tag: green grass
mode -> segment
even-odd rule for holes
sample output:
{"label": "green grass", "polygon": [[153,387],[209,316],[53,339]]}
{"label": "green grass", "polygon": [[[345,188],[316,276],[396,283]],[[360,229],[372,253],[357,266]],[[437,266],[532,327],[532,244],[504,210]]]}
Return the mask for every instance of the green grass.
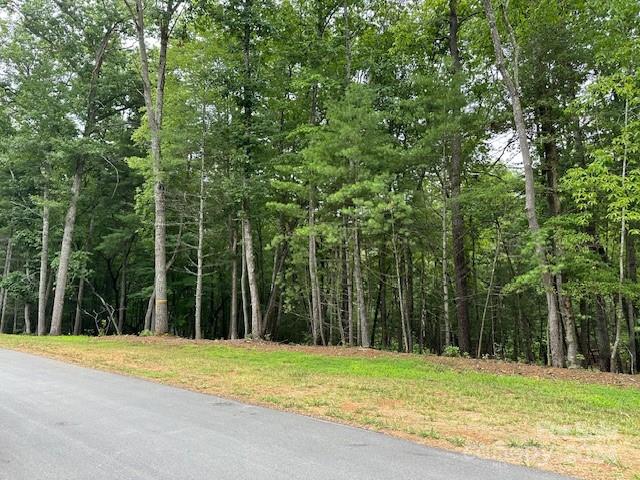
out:
{"label": "green grass", "polygon": [[[369,356],[322,354],[296,349],[209,343],[198,344],[171,340],[151,340],[75,337],[40,338],[2,335],[0,346],[25,350],[65,359],[89,366],[147,378],[152,380],[345,422],[413,438],[419,441],[505,460],[535,465],[589,478],[622,478],[637,479],[635,462],[627,465],[630,454],[640,460],[640,390],[572,381],[497,374],[456,368],[430,362],[423,357],[389,355]],[[544,461],[531,460],[531,451],[545,451]],[[598,451],[599,445],[608,447],[605,453]],[[567,455],[576,461],[566,462]]]}

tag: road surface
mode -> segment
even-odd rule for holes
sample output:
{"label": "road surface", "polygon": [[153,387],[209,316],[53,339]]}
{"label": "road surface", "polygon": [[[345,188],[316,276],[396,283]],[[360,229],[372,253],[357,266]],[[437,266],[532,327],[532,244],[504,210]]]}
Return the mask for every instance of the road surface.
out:
{"label": "road surface", "polygon": [[425,447],[381,434],[288,413],[262,408],[127,377],[83,368],[44,358],[0,349],[0,480],[254,480],[379,480],[548,480],[564,478],[550,474]]}

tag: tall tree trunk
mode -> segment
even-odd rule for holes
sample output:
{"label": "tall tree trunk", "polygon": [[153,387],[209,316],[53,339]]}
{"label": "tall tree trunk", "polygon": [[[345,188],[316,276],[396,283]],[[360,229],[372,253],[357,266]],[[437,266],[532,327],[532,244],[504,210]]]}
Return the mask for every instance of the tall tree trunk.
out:
{"label": "tall tree trunk", "polygon": [[232,262],[231,267],[231,288],[230,309],[229,332],[229,338],[235,341],[238,337],[238,313],[237,309],[238,305],[238,291],[237,287],[238,279],[238,264],[236,256],[238,239],[237,238],[237,231],[235,226],[230,220],[229,225],[231,231],[229,248],[230,252],[230,257]]}
{"label": "tall tree trunk", "polygon": [[359,227],[356,223],[354,230],[354,276],[358,309],[361,345],[365,348],[370,348],[370,336],[364,292],[363,278],[361,264],[361,248],[359,234]]}
{"label": "tall tree trunk", "polygon": [[135,7],[125,0],[133,18],[136,29],[140,57],[144,99],[151,138],[151,150],[153,165],[155,217],[154,231],[155,307],[154,315],[155,319],[154,326],[155,334],[160,335],[168,333],[169,329],[168,324],[166,249],[166,195],[164,183],[164,174],[160,139],[162,127],[167,54],[170,32],[170,23],[173,15],[181,2],[171,0],[166,3],[166,9],[159,14],[160,45],[158,63],[155,102],[154,106],[150,77],[149,60],[145,39],[144,8],[142,0],[136,0]]}
{"label": "tall tree trunk", "polygon": [[311,321],[313,342],[316,346],[321,340],[324,345],[323,322],[322,308],[317,266],[315,227],[315,194],[312,187],[310,187],[309,206],[309,240],[308,255],[311,293]]}
{"label": "tall tree trunk", "polygon": [[126,312],[127,292],[127,283],[126,279],[127,265],[127,257],[125,257],[123,261],[122,270],[120,280],[119,304],[118,307],[118,329],[119,335],[123,333],[124,324]]}
{"label": "tall tree trunk", "polygon": [[[515,58],[513,70],[516,74],[512,77],[507,68],[501,38],[499,33],[491,0],[482,0],[487,18],[496,57],[496,64],[510,97],[515,125],[523,161],[525,180],[525,208],[530,231],[534,239],[536,253],[542,272],[542,283],[545,292],[550,341],[551,364],[555,367],[564,367],[564,350],[558,306],[558,298],[553,279],[547,260],[544,244],[540,238],[540,231],[535,204],[535,181],[526,126],[521,103],[518,75],[518,47],[513,34],[512,40]],[[507,27],[512,31],[508,22]]]}
{"label": "tall tree trunk", "polygon": [[244,338],[248,338],[250,334],[250,315],[249,310],[250,306],[248,297],[247,278],[247,269],[245,248],[244,231],[243,229],[242,238],[243,236],[242,247],[242,252],[241,267],[242,271],[241,276],[241,285],[242,307],[243,316]]}
{"label": "tall tree trunk", "polygon": [[29,302],[25,302],[24,307],[24,323],[25,327],[24,332],[25,334],[30,335],[32,332],[31,321],[31,305]]}
{"label": "tall tree trunk", "polygon": [[196,280],[195,305],[195,339],[199,341],[202,337],[202,328],[201,324],[202,314],[202,294],[204,258],[203,254],[204,242],[204,179],[205,175],[204,166],[204,147],[201,158],[199,200],[198,223],[197,267]]}
{"label": "tall tree trunk", "polygon": [[399,254],[397,244],[397,236],[394,231],[392,238],[394,254],[395,267],[396,271],[397,289],[398,302],[400,311],[401,329],[403,350],[408,353],[410,352],[409,339],[409,333],[407,330],[407,321],[406,302],[404,298],[406,291],[403,291],[403,285],[400,264]]}
{"label": "tall tree trunk", "polygon": [[[75,314],[73,332],[75,336],[81,335],[83,327],[82,311],[84,295],[85,279],[84,275],[81,275],[79,281]],[[94,222],[94,216],[92,216],[90,222],[87,238],[84,245],[84,249],[85,251],[89,250],[93,236]]]}
{"label": "tall tree trunk", "polygon": [[18,309],[18,303],[17,298],[15,298],[13,304],[13,318],[12,333],[15,334],[17,333],[17,319],[18,313],[17,315]]}
{"label": "tall tree trunk", "polygon": [[53,289],[54,278],[55,276],[55,271],[52,269],[49,273],[47,281],[46,289],[45,290],[45,307],[48,307],[50,302],[49,301],[51,297],[51,293]]}
{"label": "tall tree trunk", "polygon": [[[78,204],[83,176],[84,160],[80,159],[76,162],[71,192],[70,203],[66,214],[62,241],[59,258],[58,270],[56,276],[56,285],[52,315],[50,335],[61,335],[62,319],[70,258]],[[87,116],[83,131],[83,137],[88,138],[94,131],[97,119],[97,109],[96,100],[97,84],[102,68],[110,38],[116,27],[115,23],[108,28],[101,41],[96,52],[94,64],[91,74],[87,104]]]}
{"label": "tall tree trunk", "polygon": [[[634,374],[638,372],[638,354],[636,334],[635,329],[636,317],[634,305],[632,299],[628,298],[626,300],[626,316],[629,340],[630,366],[630,373]],[[630,235],[627,236],[627,274],[630,281],[634,283],[637,282],[637,274],[635,244],[633,237]]]}
{"label": "tall tree trunk", "polygon": [[49,222],[50,208],[48,202],[48,187],[44,186],[43,199],[44,202],[42,216],[41,252],[40,253],[40,271],[39,278],[38,301],[37,336],[45,335],[46,331],[46,318],[47,296],[48,253],[49,233]]}
{"label": "tall tree trunk", "polygon": [[155,285],[152,293],[148,301],[145,315],[144,328],[144,332],[151,332],[153,327],[153,320],[155,308]]}
{"label": "tall tree trunk", "polygon": [[335,260],[337,269],[337,273],[334,277],[335,281],[335,297],[336,319],[338,325],[340,336],[340,344],[343,346],[347,344],[347,337],[344,326],[344,311],[343,307],[344,301],[343,283],[344,273],[342,246],[339,246],[336,250],[336,255]]}
{"label": "tall tree trunk", "polygon": [[242,223],[244,236],[247,277],[251,302],[251,319],[252,337],[258,340],[261,336],[261,323],[262,325],[260,298],[255,263],[255,258],[253,244],[253,240],[251,224],[249,218],[243,218]]}
{"label": "tall tree trunk", "polygon": [[[344,277],[343,283],[345,288],[344,291],[346,295],[345,300],[345,310],[347,313],[348,341],[350,346],[354,346],[353,323],[353,277],[350,248],[350,242],[348,234],[344,242],[345,247],[344,250],[344,267],[343,271]],[[346,219],[345,221],[345,231],[346,229]]]}
{"label": "tall tree trunk", "polygon": [[[558,191],[558,177],[559,159],[558,150],[555,140],[556,132],[547,108],[543,107],[537,110],[540,118],[540,127],[543,139],[542,146],[543,150],[545,175],[547,186],[547,201],[550,215],[556,217],[561,214],[561,203]],[[565,337],[567,348],[567,363],[570,368],[579,367],[577,358],[578,342],[574,317],[571,305],[571,298],[564,294],[564,275],[560,271],[555,274],[555,283],[558,294],[559,308],[564,325]],[[558,258],[563,257],[563,250],[560,243],[561,239],[556,236],[553,240],[553,257]]]}
{"label": "tall tree trunk", "polygon": [[[7,241],[7,245],[5,255],[5,260],[2,279],[6,279],[10,272],[11,266],[12,255],[13,245],[13,239],[11,234]],[[2,288],[0,291],[0,333],[4,333],[5,319],[5,314],[8,292],[6,289]]]}
{"label": "tall tree trunk", "polygon": [[[451,139],[450,183],[451,187],[451,216],[452,244],[456,290],[455,304],[458,327],[458,342],[461,352],[471,353],[468,298],[468,268],[464,242],[465,234],[465,226],[460,201],[462,164],[463,166],[462,136],[456,126]],[[462,95],[459,86],[462,69],[458,39],[459,21],[457,11],[457,0],[449,0],[449,50],[452,61],[454,80],[458,95]],[[460,112],[456,111],[456,117],[460,117]]]}
{"label": "tall tree trunk", "polygon": [[169,330],[168,321],[167,289],[166,270],[166,230],[165,191],[163,183],[159,180],[157,180],[154,187],[155,209],[155,233],[154,238],[155,246],[154,250],[155,288],[156,295],[155,302],[155,324],[154,333],[157,335],[167,334]]}
{"label": "tall tree trunk", "polygon": [[62,321],[65,295],[72,244],[76,218],[77,208],[79,198],[82,179],[82,172],[83,168],[82,163],[78,162],[76,166],[71,193],[70,201],[65,220],[57,273],[56,278],[54,300],[50,330],[49,335],[61,335]]}
{"label": "tall tree trunk", "polygon": [[271,283],[267,306],[263,320],[263,336],[268,334],[272,339],[274,330],[274,326],[278,313],[277,311],[281,294],[281,284],[280,277],[282,272],[284,271],[285,261],[288,254],[288,245],[285,240],[284,244],[279,245],[274,256],[274,260]]}
{"label": "tall tree trunk", "polygon": [[407,336],[408,352],[413,352],[413,335],[414,313],[413,282],[413,259],[411,249],[409,244],[405,239],[404,252],[404,262],[405,294],[404,296],[406,316],[406,330]]}
{"label": "tall tree trunk", "polygon": [[449,316],[449,295],[448,286],[447,263],[447,216],[446,201],[446,196],[443,196],[442,221],[442,241],[441,262],[442,278],[443,300],[443,316],[445,331],[445,348],[452,344],[450,319]]}
{"label": "tall tree trunk", "polygon": [[[616,371],[616,358],[620,342],[621,330],[621,324],[624,318],[623,307],[624,302],[623,291],[623,285],[625,277],[625,271],[626,249],[627,244],[626,237],[626,210],[624,204],[621,213],[619,240],[618,270],[618,300],[616,304],[616,321],[615,338],[611,354],[611,363],[612,371]],[[621,187],[624,193],[626,185],[627,161],[627,144],[625,139],[622,167]],[[628,125],[629,105],[628,99],[625,102],[624,129],[626,130]]]}

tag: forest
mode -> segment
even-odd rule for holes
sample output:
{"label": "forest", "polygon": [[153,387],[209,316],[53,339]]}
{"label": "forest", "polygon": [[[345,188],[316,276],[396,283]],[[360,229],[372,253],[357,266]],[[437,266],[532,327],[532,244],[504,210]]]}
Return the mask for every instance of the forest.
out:
{"label": "forest", "polygon": [[636,240],[640,231],[640,2],[627,0],[0,0],[0,333],[43,335],[171,335],[199,339],[241,339],[346,346],[506,360],[634,374],[638,371],[640,335]]}

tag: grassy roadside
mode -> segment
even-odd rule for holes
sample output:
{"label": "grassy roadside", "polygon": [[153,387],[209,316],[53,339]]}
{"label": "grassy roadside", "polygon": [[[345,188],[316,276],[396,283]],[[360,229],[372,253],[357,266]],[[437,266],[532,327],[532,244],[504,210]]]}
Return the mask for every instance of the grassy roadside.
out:
{"label": "grassy roadside", "polygon": [[370,428],[411,439],[418,442],[474,455],[568,474],[587,479],[619,479],[640,480],[640,389],[576,381],[494,373],[451,365],[417,356],[349,352],[344,354],[334,350],[276,347],[271,345],[219,342],[195,342],[173,339],[105,338],[71,337],[45,338],[0,335],[0,346],[41,354],[87,366],[141,377],[164,383]]}

